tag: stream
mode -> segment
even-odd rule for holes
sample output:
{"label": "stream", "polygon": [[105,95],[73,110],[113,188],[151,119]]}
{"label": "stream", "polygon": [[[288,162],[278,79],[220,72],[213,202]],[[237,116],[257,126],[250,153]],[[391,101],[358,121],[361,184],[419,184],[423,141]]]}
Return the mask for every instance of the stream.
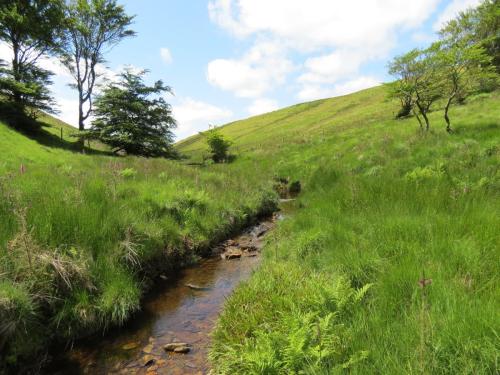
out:
{"label": "stream", "polygon": [[[226,299],[240,282],[248,278],[259,263],[265,235],[274,225],[277,216],[250,228],[240,235],[223,243],[213,251],[213,256],[203,260],[195,266],[181,270],[177,276],[171,280],[164,277],[163,285],[158,288],[146,298],[141,311],[123,327],[112,330],[101,337],[95,337],[77,342],[74,347],[57,356],[46,372],[52,374],[164,374],[173,375],[180,374],[209,374],[210,368],[207,357],[210,345],[210,334]],[[163,348],[169,343],[187,343],[183,350],[189,353],[168,352]]]}

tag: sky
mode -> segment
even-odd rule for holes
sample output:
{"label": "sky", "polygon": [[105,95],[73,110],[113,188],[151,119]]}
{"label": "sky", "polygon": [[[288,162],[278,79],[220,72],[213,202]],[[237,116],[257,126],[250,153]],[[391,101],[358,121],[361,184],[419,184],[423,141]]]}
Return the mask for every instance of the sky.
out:
{"label": "sky", "polygon": [[[478,4],[480,0],[233,0],[118,0],[135,19],[132,27],[137,33],[136,37],[127,39],[106,53],[106,64],[99,69],[105,79],[112,79],[126,67],[149,70],[146,81],[150,83],[160,79],[173,88],[174,94],[166,96],[178,124],[175,134],[178,140],[207,129],[209,125],[217,125],[282,108],[297,103],[347,94],[392,80],[387,73],[387,63],[393,57],[416,47],[425,47],[434,40],[441,25],[461,11]],[[69,87],[71,77],[55,58],[45,58],[41,65],[55,73],[52,91],[58,105],[58,117],[73,125],[77,124],[77,93]],[[0,46],[0,59],[10,60],[10,49],[4,44]]]}

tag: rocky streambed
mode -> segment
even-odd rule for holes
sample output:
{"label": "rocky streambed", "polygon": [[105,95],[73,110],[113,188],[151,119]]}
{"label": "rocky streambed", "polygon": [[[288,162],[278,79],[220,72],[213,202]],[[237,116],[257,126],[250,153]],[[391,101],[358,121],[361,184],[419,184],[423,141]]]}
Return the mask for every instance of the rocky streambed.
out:
{"label": "rocky streambed", "polygon": [[205,374],[211,372],[207,358],[210,342],[210,335],[225,300],[240,281],[248,278],[259,262],[264,237],[273,226],[279,216],[275,216],[271,219],[264,221],[246,231],[242,234],[214,248],[212,256],[202,261],[196,266],[182,270],[175,279],[163,278],[164,285],[146,300],[142,312],[124,327],[109,332],[103,337],[94,338],[77,343],[73,348],[60,355],[47,370],[51,374]]}

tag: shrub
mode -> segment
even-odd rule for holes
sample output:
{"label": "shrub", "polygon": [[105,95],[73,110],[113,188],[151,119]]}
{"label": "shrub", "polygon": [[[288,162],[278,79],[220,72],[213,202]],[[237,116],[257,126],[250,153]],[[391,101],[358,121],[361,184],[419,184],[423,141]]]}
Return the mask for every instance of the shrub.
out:
{"label": "shrub", "polygon": [[214,128],[208,131],[206,135],[207,139],[207,143],[209,147],[212,159],[215,163],[219,163],[228,161],[229,157],[228,151],[230,146],[231,146],[232,142],[226,139],[218,130]]}
{"label": "shrub", "polygon": [[127,168],[120,171],[120,175],[124,178],[132,178],[136,176],[137,175],[137,171],[135,169],[131,168]]}
{"label": "shrub", "polygon": [[439,178],[443,176],[445,171],[445,166],[426,166],[424,167],[418,167],[411,171],[406,174],[406,179],[410,181],[420,182],[426,180],[432,179]]}

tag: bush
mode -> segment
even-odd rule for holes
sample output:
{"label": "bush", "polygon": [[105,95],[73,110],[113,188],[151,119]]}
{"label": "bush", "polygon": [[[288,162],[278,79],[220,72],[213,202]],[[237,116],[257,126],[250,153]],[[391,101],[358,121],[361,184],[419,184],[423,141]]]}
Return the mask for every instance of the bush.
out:
{"label": "bush", "polygon": [[421,181],[437,178],[439,178],[443,176],[445,172],[444,166],[436,166],[438,167],[430,166],[424,167],[418,167],[411,171],[406,174],[406,179],[410,181],[420,182]]}
{"label": "bush", "polygon": [[207,137],[207,143],[209,147],[211,155],[211,159],[216,163],[226,162],[229,160],[229,156],[228,152],[230,145],[231,147],[232,142],[228,140],[216,129],[213,129],[208,131],[206,135]]}
{"label": "bush", "polygon": [[135,169],[131,168],[126,168],[120,171],[120,175],[124,178],[133,178],[137,175],[137,171]]}

